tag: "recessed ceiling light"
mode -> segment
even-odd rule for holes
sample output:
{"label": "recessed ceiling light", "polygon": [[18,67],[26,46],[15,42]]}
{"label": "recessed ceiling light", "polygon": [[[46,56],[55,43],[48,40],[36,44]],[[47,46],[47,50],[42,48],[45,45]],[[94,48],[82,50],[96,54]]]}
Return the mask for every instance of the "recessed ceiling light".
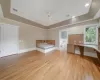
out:
{"label": "recessed ceiling light", "polygon": [[89,5],[89,3],[87,3],[86,2],[85,7],[88,7]]}
{"label": "recessed ceiling light", "polygon": [[72,18],[75,18],[75,16],[72,16]]}
{"label": "recessed ceiling light", "polygon": [[13,11],[17,12],[18,10],[14,8],[13,7]]}
{"label": "recessed ceiling light", "polygon": [[71,16],[69,15],[69,14],[65,16],[67,17]]}

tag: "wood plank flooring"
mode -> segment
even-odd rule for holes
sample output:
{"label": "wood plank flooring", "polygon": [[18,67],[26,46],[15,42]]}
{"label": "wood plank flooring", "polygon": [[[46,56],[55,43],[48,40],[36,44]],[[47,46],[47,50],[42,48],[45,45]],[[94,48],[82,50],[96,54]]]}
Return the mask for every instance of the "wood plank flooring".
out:
{"label": "wood plank flooring", "polygon": [[100,74],[99,65],[96,59],[94,59],[87,57],[81,58],[80,56],[72,54],[65,53],[58,51],[51,52],[50,54],[46,55],[45,55],[42,53],[37,51],[34,51],[26,53],[23,54],[10,56],[8,57],[0,58],[0,80],[100,80]]}

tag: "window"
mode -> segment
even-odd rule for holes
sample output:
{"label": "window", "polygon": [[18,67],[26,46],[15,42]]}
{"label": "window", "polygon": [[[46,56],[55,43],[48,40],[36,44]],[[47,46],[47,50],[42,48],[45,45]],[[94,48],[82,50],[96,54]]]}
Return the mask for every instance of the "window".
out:
{"label": "window", "polygon": [[98,43],[98,26],[96,25],[91,25],[87,27],[84,29],[84,43],[87,44],[93,44],[97,45]]}

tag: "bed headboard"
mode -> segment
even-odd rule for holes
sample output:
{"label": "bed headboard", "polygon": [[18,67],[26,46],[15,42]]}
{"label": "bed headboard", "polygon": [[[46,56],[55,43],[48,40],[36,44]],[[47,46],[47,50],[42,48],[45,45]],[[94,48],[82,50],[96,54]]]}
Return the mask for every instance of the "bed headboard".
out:
{"label": "bed headboard", "polygon": [[50,44],[55,45],[55,40],[46,40],[46,43]]}
{"label": "bed headboard", "polygon": [[36,47],[37,47],[39,43],[46,43],[50,44],[55,45],[55,40],[36,40]]}

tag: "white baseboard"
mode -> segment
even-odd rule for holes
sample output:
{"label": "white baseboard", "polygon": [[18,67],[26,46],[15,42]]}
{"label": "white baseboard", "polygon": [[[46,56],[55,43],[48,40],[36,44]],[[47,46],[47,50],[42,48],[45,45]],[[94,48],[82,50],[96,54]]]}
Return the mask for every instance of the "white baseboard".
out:
{"label": "white baseboard", "polygon": [[[20,51],[16,53],[14,51],[12,55],[24,53],[27,52],[36,50],[36,48],[30,48],[28,49],[20,50]],[[0,55],[0,59],[2,57],[11,56],[11,55],[7,54],[9,55]]]}
{"label": "white baseboard", "polygon": [[22,53],[28,52],[31,51],[36,50],[36,48],[30,48],[28,49],[21,50],[20,49],[19,54]]}
{"label": "white baseboard", "polygon": [[[20,49],[19,54],[31,51],[36,50],[38,49],[35,48],[31,48],[27,49],[21,50]],[[60,50],[59,47],[55,47],[55,50]]]}
{"label": "white baseboard", "polygon": [[[4,55],[5,54],[1,55],[0,54],[0,58],[9,56],[19,54],[14,52],[12,54]],[[1,54],[2,54],[2,53],[1,52]]]}
{"label": "white baseboard", "polygon": [[45,54],[50,52],[54,50],[56,50],[56,48],[54,47],[52,48],[46,49],[46,50],[39,48],[36,49],[36,50],[41,52]]}

